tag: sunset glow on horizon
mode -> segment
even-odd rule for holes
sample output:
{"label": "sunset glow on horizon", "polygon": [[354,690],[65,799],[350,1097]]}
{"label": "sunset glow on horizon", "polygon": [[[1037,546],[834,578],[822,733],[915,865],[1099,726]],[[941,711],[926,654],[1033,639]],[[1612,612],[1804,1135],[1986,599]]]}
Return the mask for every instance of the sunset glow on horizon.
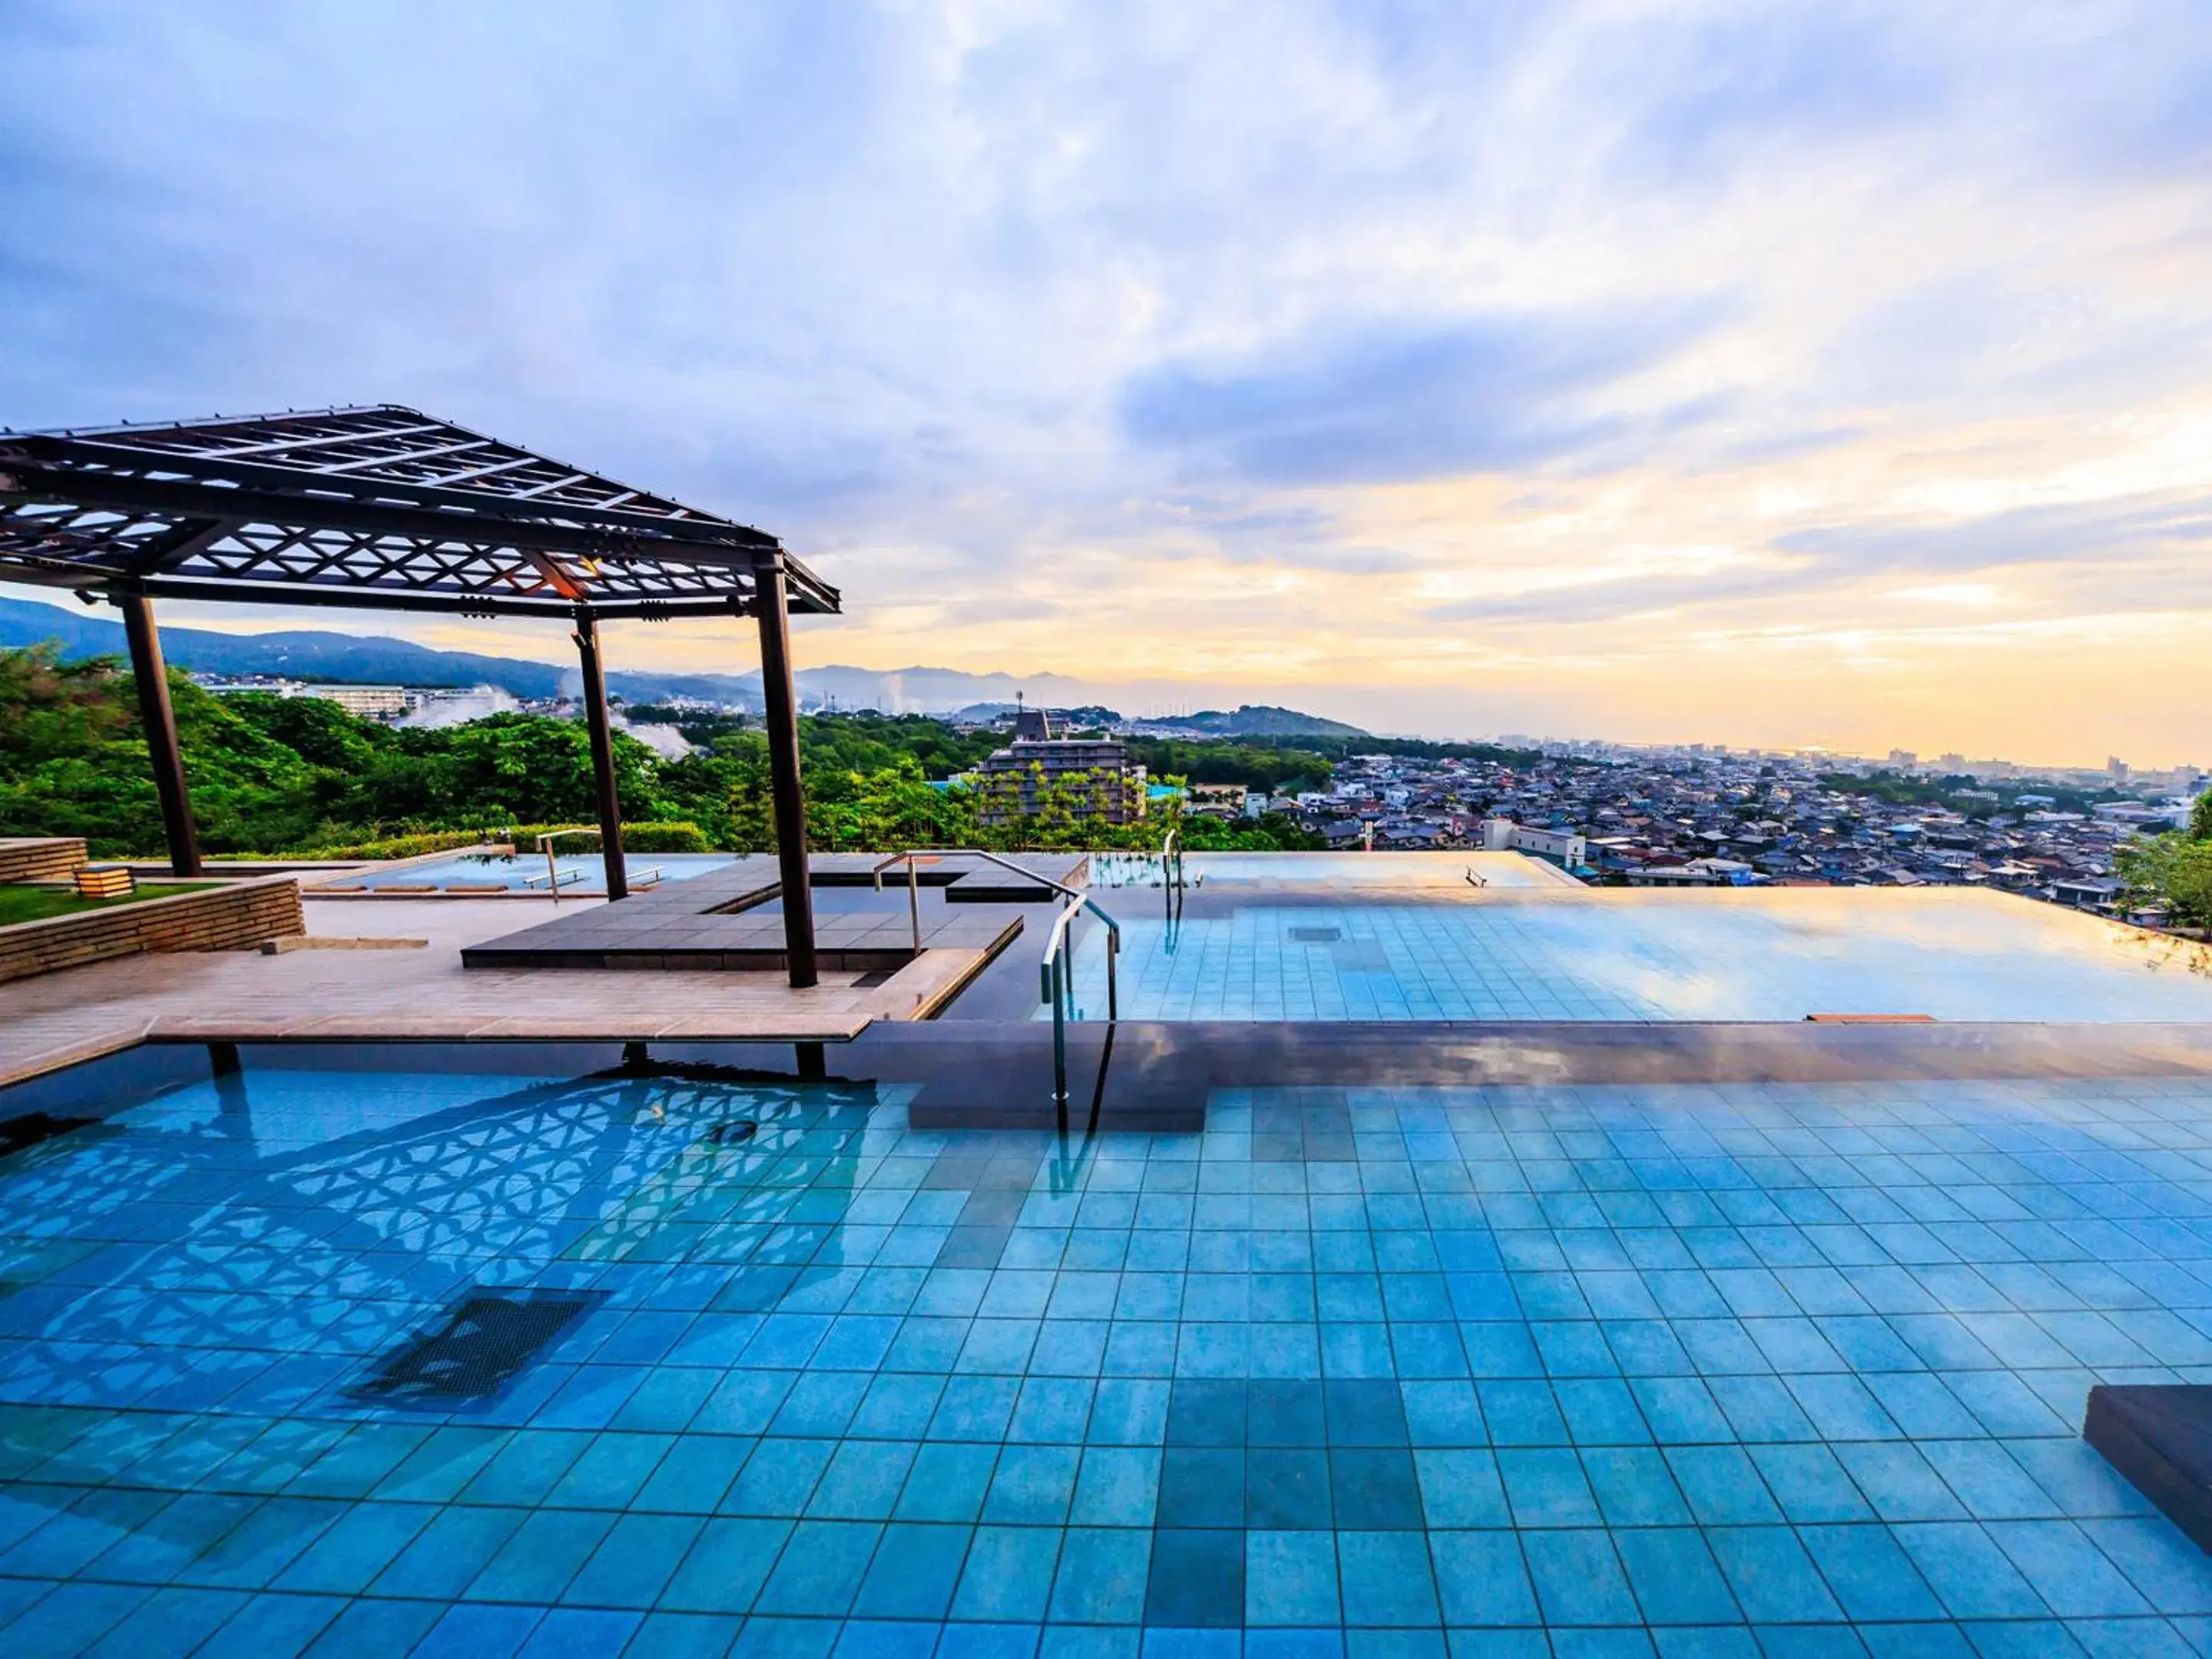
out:
{"label": "sunset glow on horizon", "polygon": [[[0,422],[31,428],[368,401],[398,401],[769,528],[846,594],[847,616],[797,629],[799,663],[1069,675],[1134,707],[1273,701],[1382,731],[1956,752],[2063,764],[2212,763],[2212,11],[2180,3],[1799,7],[1613,3],[1549,6],[801,7],[19,4],[0,26]],[[558,630],[366,615],[172,608],[172,625],[339,628],[493,653],[565,656]],[[609,629],[614,665],[734,672],[754,664],[744,631],[685,623]]]}

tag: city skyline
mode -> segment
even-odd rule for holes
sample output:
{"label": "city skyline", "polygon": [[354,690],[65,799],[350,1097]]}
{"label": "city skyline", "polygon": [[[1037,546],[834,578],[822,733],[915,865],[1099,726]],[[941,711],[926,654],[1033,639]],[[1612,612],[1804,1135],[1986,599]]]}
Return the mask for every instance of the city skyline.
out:
{"label": "city skyline", "polygon": [[[800,663],[1041,670],[1192,703],[1221,690],[1397,732],[1583,732],[1612,739],[2014,756],[2051,765],[2197,759],[2212,604],[2200,552],[2212,530],[2212,21],[2181,5],[1834,10],[1609,4],[1423,15],[1324,8],[1040,13],[516,9],[17,7],[1,23],[0,421],[30,427],[392,398],[764,525],[847,591],[849,615],[797,636]],[[611,658],[705,672],[749,668],[724,629],[609,628]],[[556,629],[372,621],[359,629],[495,654],[560,655]],[[171,607],[172,625],[302,626]]]}

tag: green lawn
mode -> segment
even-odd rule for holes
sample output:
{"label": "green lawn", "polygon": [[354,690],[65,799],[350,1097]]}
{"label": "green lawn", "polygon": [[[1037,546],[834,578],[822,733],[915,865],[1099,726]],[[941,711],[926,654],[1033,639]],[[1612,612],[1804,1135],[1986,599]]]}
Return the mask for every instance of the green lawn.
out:
{"label": "green lawn", "polygon": [[131,897],[109,900],[88,900],[79,897],[70,888],[31,884],[0,884],[0,926],[26,922],[203,890],[216,884],[189,883],[185,884],[140,884]]}

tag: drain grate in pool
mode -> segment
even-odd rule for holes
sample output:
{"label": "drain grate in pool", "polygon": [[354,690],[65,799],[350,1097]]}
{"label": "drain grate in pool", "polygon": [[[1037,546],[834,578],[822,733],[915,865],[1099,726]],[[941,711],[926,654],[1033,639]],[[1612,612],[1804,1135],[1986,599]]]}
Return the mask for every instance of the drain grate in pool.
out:
{"label": "drain grate in pool", "polygon": [[464,1297],[450,1311],[440,1329],[411,1340],[386,1356],[367,1379],[350,1391],[353,1398],[382,1404],[448,1410],[472,1402],[489,1401],[505,1389],[577,1317],[604,1298],[600,1292],[571,1292],[501,1296],[478,1292]]}
{"label": "drain grate in pool", "polygon": [[758,1125],[756,1121],[748,1119],[732,1119],[718,1122],[706,1131],[702,1139],[708,1143],[718,1146],[735,1146],[750,1141],[757,1133]]}
{"label": "drain grate in pool", "polygon": [[1291,942],[1304,944],[1331,944],[1340,942],[1343,937],[1340,929],[1332,927],[1293,927],[1288,929],[1288,937]]}

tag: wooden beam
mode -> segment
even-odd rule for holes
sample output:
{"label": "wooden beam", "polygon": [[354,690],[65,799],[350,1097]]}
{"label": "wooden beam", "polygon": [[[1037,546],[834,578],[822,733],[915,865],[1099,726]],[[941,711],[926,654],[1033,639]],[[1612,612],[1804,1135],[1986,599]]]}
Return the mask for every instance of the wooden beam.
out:
{"label": "wooden beam", "polygon": [[606,893],[611,902],[628,897],[625,860],[622,842],[622,825],[611,743],[611,725],[595,615],[588,606],[576,608],[574,640],[580,651],[583,690],[602,842]]}
{"label": "wooden beam", "polygon": [[162,654],[150,601],[140,592],[114,593],[113,602],[122,612],[143,727],[173,870],[179,877],[196,877],[204,872]]}
{"label": "wooden beam", "polygon": [[790,659],[785,575],[781,559],[765,561],[756,568],[765,730],[769,750],[789,983],[801,989],[818,982],[798,732],[795,685]]}

